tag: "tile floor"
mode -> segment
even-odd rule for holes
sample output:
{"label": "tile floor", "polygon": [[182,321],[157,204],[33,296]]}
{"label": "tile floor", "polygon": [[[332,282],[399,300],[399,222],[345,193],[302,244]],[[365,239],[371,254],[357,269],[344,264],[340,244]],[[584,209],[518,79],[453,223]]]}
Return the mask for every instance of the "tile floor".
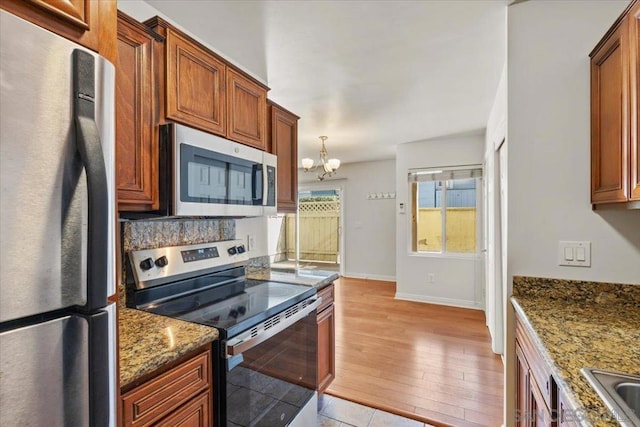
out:
{"label": "tile floor", "polygon": [[355,403],[335,397],[324,394],[318,399],[318,416],[317,427],[426,427],[432,427],[431,425],[422,423],[417,421]]}

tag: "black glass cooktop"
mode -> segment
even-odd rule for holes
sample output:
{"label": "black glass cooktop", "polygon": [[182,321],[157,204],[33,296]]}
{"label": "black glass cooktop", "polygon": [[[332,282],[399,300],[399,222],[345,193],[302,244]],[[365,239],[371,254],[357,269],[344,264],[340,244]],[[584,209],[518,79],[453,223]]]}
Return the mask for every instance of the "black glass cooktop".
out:
{"label": "black glass cooktop", "polygon": [[229,338],[255,325],[316,293],[315,287],[275,282],[250,282],[240,281],[235,283],[222,285],[158,303],[151,303],[139,308],[145,311],[174,318],[215,327],[219,329],[223,338]]}

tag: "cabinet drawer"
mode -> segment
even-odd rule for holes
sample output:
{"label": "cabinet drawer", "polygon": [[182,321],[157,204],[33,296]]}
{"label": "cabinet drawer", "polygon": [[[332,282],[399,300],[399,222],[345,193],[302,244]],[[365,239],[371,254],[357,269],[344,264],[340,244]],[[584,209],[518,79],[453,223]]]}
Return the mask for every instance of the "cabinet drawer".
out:
{"label": "cabinet drawer", "polygon": [[317,312],[320,313],[326,308],[333,304],[334,300],[334,284],[332,283],[317,293],[318,296],[322,298],[321,305],[318,307]]}
{"label": "cabinet drawer", "polygon": [[209,387],[210,379],[211,353],[207,350],[173,369],[157,377],[129,392],[122,397],[124,425],[145,426],[155,422],[171,412],[196,395]]}
{"label": "cabinet drawer", "polygon": [[520,346],[526,359],[535,381],[538,385],[542,396],[547,406],[547,409],[552,409],[553,393],[553,383],[551,373],[549,368],[535,346],[531,338],[525,330],[521,320],[516,315],[516,339]]}
{"label": "cabinet drawer", "polygon": [[190,401],[170,415],[158,423],[156,427],[170,427],[181,426],[206,427],[211,426],[211,422],[212,418],[210,412],[210,392],[205,392]]}

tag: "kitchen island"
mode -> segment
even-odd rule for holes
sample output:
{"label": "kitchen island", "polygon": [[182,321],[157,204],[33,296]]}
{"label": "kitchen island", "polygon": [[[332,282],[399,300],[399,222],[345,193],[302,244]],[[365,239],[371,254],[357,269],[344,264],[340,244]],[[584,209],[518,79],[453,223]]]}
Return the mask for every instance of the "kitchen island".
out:
{"label": "kitchen island", "polygon": [[640,286],[520,277],[514,277],[514,284],[512,301],[517,317],[538,353],[549,368],[558,389],[558,394],[562,395],[567,406],[566,410],[575,423],[566,425],[601,426],[614,426],[618,425],[603,402],[580,372],[581,368],[593,368],[630,374],[640,375]]}

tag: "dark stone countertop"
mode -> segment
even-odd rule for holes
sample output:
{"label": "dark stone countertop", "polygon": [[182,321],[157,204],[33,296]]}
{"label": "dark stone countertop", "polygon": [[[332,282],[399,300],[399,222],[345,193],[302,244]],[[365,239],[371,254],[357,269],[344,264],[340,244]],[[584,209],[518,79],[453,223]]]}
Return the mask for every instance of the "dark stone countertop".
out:
{"label": "dark stone countertop", "polygon": [[143,376],[152,372],[188,353],[218,338],[219,334],[218,330],[214,328],[120,306],[118,307],[119,315],[119,367],[120,387],[127,386]]}
{"label": "dark stone countertop", "polygon": [[578,415],[587,415],[582,421],[583,426],[614,426],[619,425],[610,416],[605,405],[580,372],[581,368],[594,368],[636,375],[640,375],[640,286],[537,278],[515,276],[512,303],[542,356],[550,367],[557,383]]}
{"label": "dark stone countertop", "polygon": [[304,270],[300,269],[298,270],[276,271],[277,270],[266,271],[262,274],[258,275],[252,275],[247,278],[254,280],[265,280],[277,282],[296,284],[316,287],[318,291],[332,283],[340,277],[339,274],[334,272],[321,270]]}

